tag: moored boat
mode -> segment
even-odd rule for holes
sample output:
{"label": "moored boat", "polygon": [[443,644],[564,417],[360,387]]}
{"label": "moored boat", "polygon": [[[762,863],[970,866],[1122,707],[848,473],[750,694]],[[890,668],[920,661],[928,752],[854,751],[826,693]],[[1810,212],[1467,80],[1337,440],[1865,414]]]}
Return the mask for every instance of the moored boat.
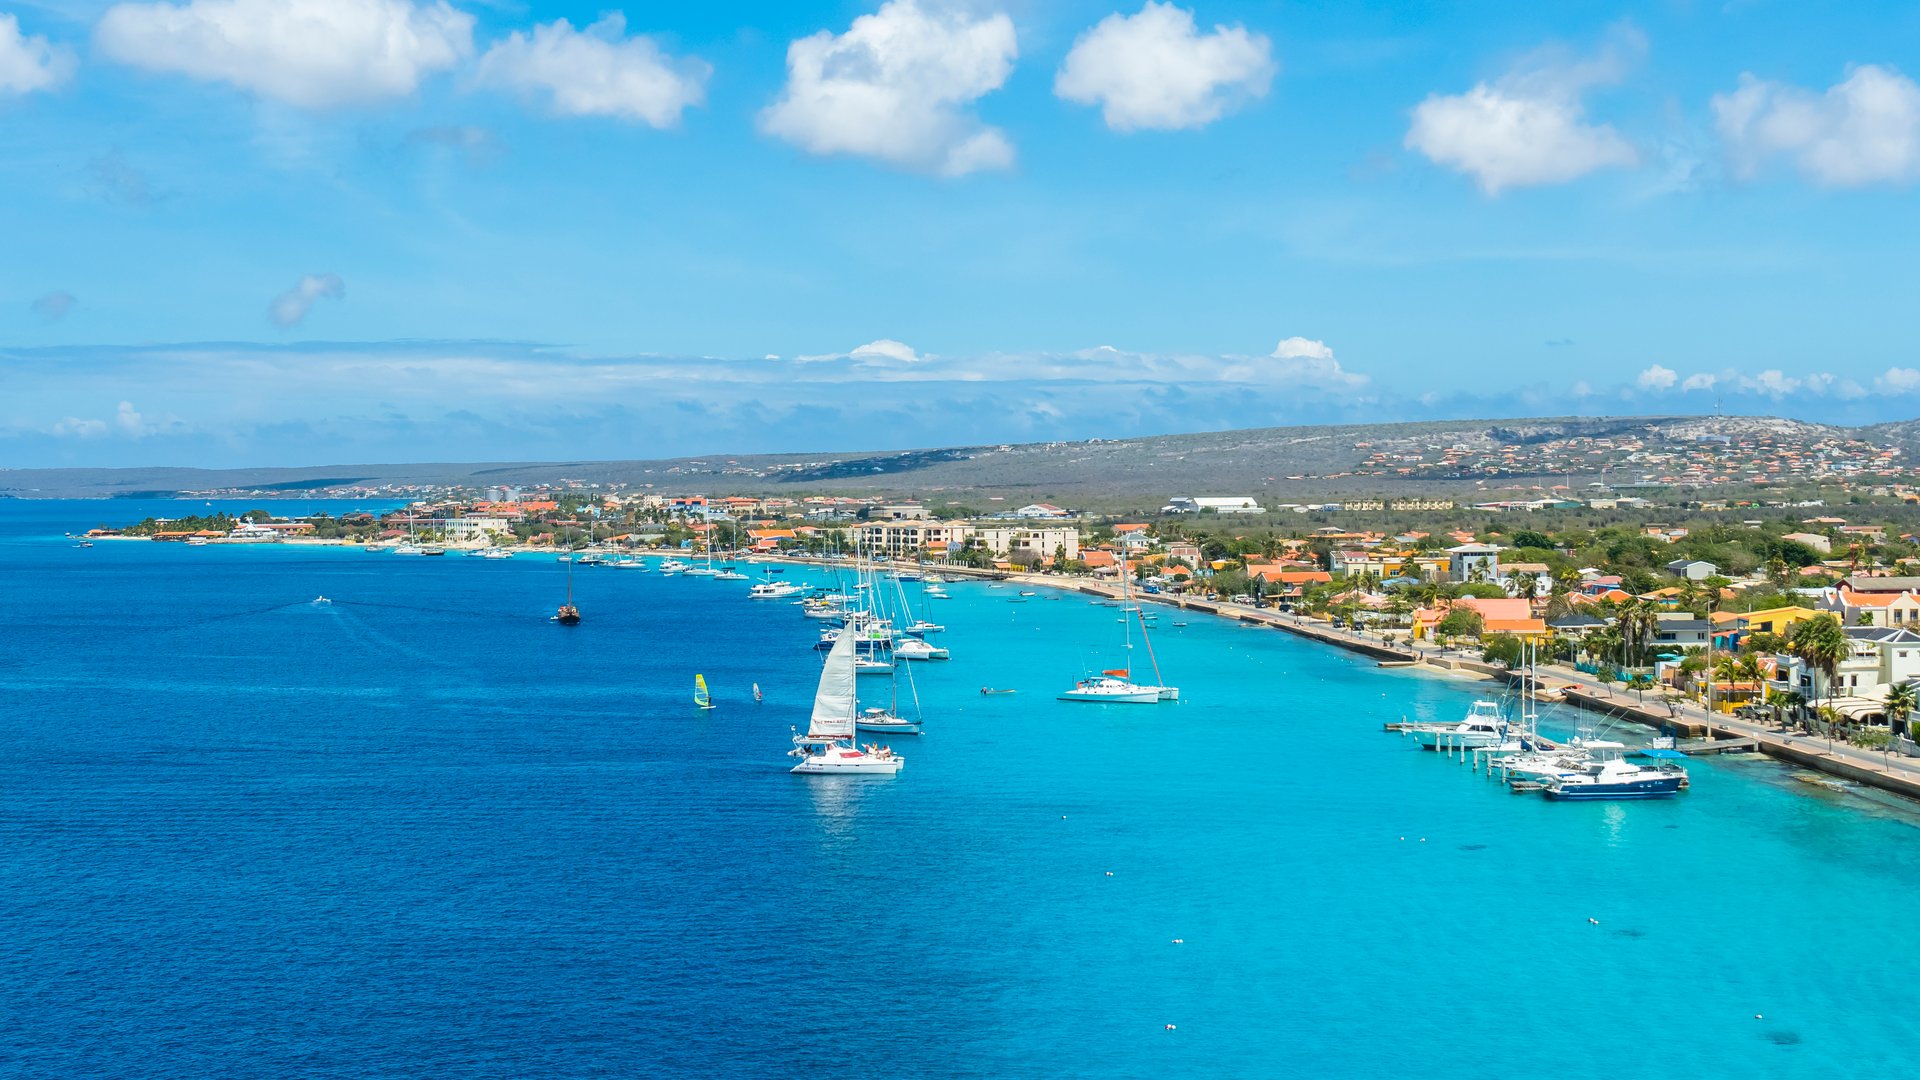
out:
{"label": "moored boat", "polygon": [[851,637],[838,641],[826,656],[807,733],[794,735],[794,749],[789,753],[800,759],[790,772],[815,775],[897,775],[905,761],[886,746],[857,746],[852,742],[856,729],[855,654]]}
{"label": "moored boat", "polygon": [[1688,773],[1677,766],[1641,766],[1615,756],[1609,756],[1586,763],[1577,773],[1546,778],[1544,794],[1547,798],[1561,801],[1633,799],[1671,797],[1688,785]]}
{"label": "moored boat", "polygon": [[1103,703],[1156,703],[1162,700],[1162,687],[1136,685],[1120,675],[1102,674],[1078,680],[1073,688],[1058,695],[1058,700]]}
{"label": "moored boat", "polygon": [[1505,740],[1507,726],[1498,701],[1479,700],[1472,703],[1466,716],[1461,722],[1451,724],[1420,725],[1409,729],[1415,741],[1426,750],[1444,750],[1483,749],[1498,746]]}

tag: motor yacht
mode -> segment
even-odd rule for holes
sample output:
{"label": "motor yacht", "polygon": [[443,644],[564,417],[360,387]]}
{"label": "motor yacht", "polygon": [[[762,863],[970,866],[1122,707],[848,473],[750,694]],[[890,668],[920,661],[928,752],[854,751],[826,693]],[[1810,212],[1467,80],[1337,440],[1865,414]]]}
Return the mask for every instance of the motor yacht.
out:
{"label": "motor yacht", "polygon": [[1427,750],[1444,750],[1483,749],[1500,745],[1505,739],[1507,726],[1498,701],[1478,700],[1470,706],[1467,716],[1457,724],[1441,725],[1423,725],[1412,729],[1411,733],[1418,744]]}

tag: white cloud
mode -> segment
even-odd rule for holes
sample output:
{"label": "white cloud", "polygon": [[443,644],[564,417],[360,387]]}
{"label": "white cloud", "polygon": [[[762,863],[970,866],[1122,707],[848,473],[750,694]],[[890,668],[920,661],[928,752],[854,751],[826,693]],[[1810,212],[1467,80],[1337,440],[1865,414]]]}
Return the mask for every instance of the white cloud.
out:
{"label": "white cloud", "polygon": [[702,60],[673,58],[648,36],[627,37],[625,16],[616,12],[579,31],[564,19],[534,27],[531,36],[517,31],[487,50],[478,63],[476,80],[526,93],[547,92],[554,112],[571,116],[604,116],[641,121],[655,128],[676,127],[685,109],[703,103],[711,66]]}
{"label": "white cloud", "polygon": [[1640,158],[1633,146],[1609,125],[1587,123],[1582,97],[1589,88],[1618,82],[1628,65],[1646,46],[1637,31],[1623,29],[1593,58],[1574,60],[1552,51],[1540,52],[1493,82],[1481,82],[1462,95],[1431,95],[1417,106],[1404,145],[1436,163],[1473,176],[1484,192],[1493,196],[1506,188],[1567,182],[1603,168],[1635,166]]}
{"label": "white cloud", "polygon": [[1329,360],[1334,356],[1333,350],[1322,341],[1295,336],[1280,341],[1271,355],[1276,358],[1287,359],[1303,358]]}
{"label": "white cloud", "polygon": [[1641,389],[1654,390],[1666,390],[1674,386],[1679,379],[1676,371],[1658,364],[1654,364],[1642,371],[1638,376],[1636,382]]}
{"label": "white cloud", "polygon": [[916,363],[921,361],[921,357],[910,345],[891,339],[880,339],[853,349],[848,356],[855,359],[888,359],[906,363]]}
{"label": "white cloud", "polygon": [[788,80],[780,97],[759,115],[761,130],[817,155],[848,154],[874,158],[900,168],[949,176],[1012,166],[1015,151],[1001,130],[985,125],[965,107],[1006,83],[1018,53],[1013,21],[1002,12],[974,19],[961,10],[923,5],[916,0],[891,0],[873,14],[856,17],[846,34],[819,33],[791,42],[787,56]]}
{"label": "white cloud", "polygon": [[114,419],[114,426],[122,434],[131,438],[141,438],[154,433],[157,429],[149,424],[129,401],[121,401],[118,405]]}
{"label": "white cloud", "polygon": [[1891,367],[1873,381],[1876,389],[1884,393],[1897,394],[1908,394],[1920,389],[1920,370],[1912,368]]}
{"label": "white cloud", "polygon": [[1586,398],[1595,395],[1595,390],[1589,382],[1584,380],[1575,381],[1571,389],[1572,394],[1577,398]]}
{"label": "white cloud", "polygon": [[1199,34],[1191,11],[1149,0],[1136,15],[1111,14],[1078,38],[1055,78],[1054,93],[1064,100],[1101,107],[1105,124],[1115,131],[1188,129],[1206,126],[1240,102],[1265,96],[1276,70],[1268,37],[1239,27],[1216,26],[1211,34]]}
{"label": "white cloud", "polygon": [[1766,395],[1777,399],[1792,395],[1806,385],[1806,380],[1797,377],[1787,376],[1779,369],[1768,369],[1755,376],[1740,376],[1737,381],[1740,388],[1747,391]]}
{"label": "white cloud", "polygon": [[75,59],[71,50],[51,44],[45,36],[27,36],[21,31],[17,16],[0,12],[0,95],[21,95],[54,89],[66,81],[74,69]]}
{"label": "white cloud", "polygon": [[1920,178],[1920,85],[1890,68],[1862,64],[1843,81],[1820,93],[1743,74],[1738,89],[1712,98],[1717,127],[1737,173],[1752,176],[1766,159],[1782,155],[1813,182],[1832,187],[1852,187],[1878,183],[1908,183]]}
{"label": "white cloud", "polygon": [[176,432],[184,428],[178,418],[168,417],[162,424],[151,423],[129,400],[119,402],[111,420],[68,417],[51,425],[47,430],[52,435],[64,438],[93,439],[115,434],[132,439],[140,439],[165,432]]}
{"label": "white cloud", "polygon": [[409,95],[426,75],[451,67],[471,53],[472,17],[441,2],[417,3],[413,0],[190,0],[186,3],[121,3],[105,12],[94,32],[101,51],[112,59],[151,71],[176,73],[203,80],[227,83],[256,94],[310,109],[364,103]]}
{"label": "white cloud", "polygon": [[317,275],[306,275],[291,288],[274,299],[269,308],[269,318],[277,325],[284,328],[292,327],[303,321],[314,304],[321,298],[338,299],[344,297],[344,282],[337,274],[328,273]]}
{"label": "white cloud", "polygon": [[1371,381],[1368,375],[1345,370],[1335,357],[1333,350],[1322,341],[1295,336],[1280,341],[1270,357],[1279,363],[1266,366],[1269,373],[1285,382],[1324,389],[1342,390],[1363,388]]}
{"label": "white cloud", "polygon": [[1696,373],[1687,377],[1681,384],[1681,390],[1686,391],[1709,390],[1715,387],[1719,381],[1719,377],[1713,374],[1703,373]]}
{"label": "white cloud", "polygon": [[57,437],[86,439],[104,436],[108,431],[108,424],[103,420],[68,417],[51,425],[49,432]]}

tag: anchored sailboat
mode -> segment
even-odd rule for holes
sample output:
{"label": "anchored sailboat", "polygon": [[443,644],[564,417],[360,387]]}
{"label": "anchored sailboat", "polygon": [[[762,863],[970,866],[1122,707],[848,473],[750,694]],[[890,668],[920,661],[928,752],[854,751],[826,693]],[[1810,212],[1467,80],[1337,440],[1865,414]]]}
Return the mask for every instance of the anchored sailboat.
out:
{"label": "anchored sailboat", "polygon": [[553,621],[562,626],[580,626],[580,609],[574,606],[574,566],[569,560],[566,564],[566,602],[553,615]]}
{"label": "anchored sailboat", "polygon": [[[1071,689],[1059,695],[1059,700],[1104,703],[1153,703],[1179,700],[1178,687],[1159,685],[1160,673],[1152,649],[1146,621],[1139,606],[1132,603],[1127,590],[1128,564],[1123,560],[1120,565],[1120,579],[1122,584],[1123,638],[1126,660],[1125,667],[1104,670],[1098,675],[1083,678]],[[1139,621],[1142,639],[1155,675],[1156,685],[1133,682],[1131,628],[1135,620]]]}
{"label": "anchored sailboat", "polygon": [[854,669],[855,651],[853,634],[842,634],[828,652],[816,694],[808,732],[794,735],[794,748],[789,754],[800,759],[792,773],[830,775],[889,775],[897,773],[905,762],[889,748],[876,746],[856,747],[852,742],[855,732],[857,706]]}

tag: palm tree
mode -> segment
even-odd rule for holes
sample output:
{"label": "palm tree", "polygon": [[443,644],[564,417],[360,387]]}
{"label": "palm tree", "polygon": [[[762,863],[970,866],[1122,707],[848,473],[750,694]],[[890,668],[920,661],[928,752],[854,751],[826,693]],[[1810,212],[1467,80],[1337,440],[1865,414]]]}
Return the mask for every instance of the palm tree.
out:
{"label": "palm tree", "polygon": [[1905,733],[1908,719],[1920,705],[1920,691],[1910,682],[1903,682],[1892,687],[1885,700],[1885,711],[1891,726],[1901,729],[1894,734]]}
{"label": "palm tree", "polygon": [[[1821,672],[1826,686],[1828,705],[1823,707],[1823,715],[1830,711],[1839,665],[1846,660],[1850,652],[1849,641],[1837,618],[1830,612],[1796,623],[1790,636],[1789,651],[1809,667]],[[1832,726],[1830,722],[1828,729],[1829,750],[1831,746]]]}
{"label": "palm tree", "polygon": [[1619,608],[1616,619],[1623,650],[1623,667],[1629,659],[1643,660],[1647,641],[1652,635],[1657,624],[1657,616],[1652,606],[1637,597],[1624,602]]}
{"label": "palm tree", "polygon": [[1796,691],[1769,691],[1768,703],[1773,710],[1776,723],[1784,728],[1785,722],[1781,715],[1782,711],[1790,711],[1797,715],[1805,702],[1804,697]]}

